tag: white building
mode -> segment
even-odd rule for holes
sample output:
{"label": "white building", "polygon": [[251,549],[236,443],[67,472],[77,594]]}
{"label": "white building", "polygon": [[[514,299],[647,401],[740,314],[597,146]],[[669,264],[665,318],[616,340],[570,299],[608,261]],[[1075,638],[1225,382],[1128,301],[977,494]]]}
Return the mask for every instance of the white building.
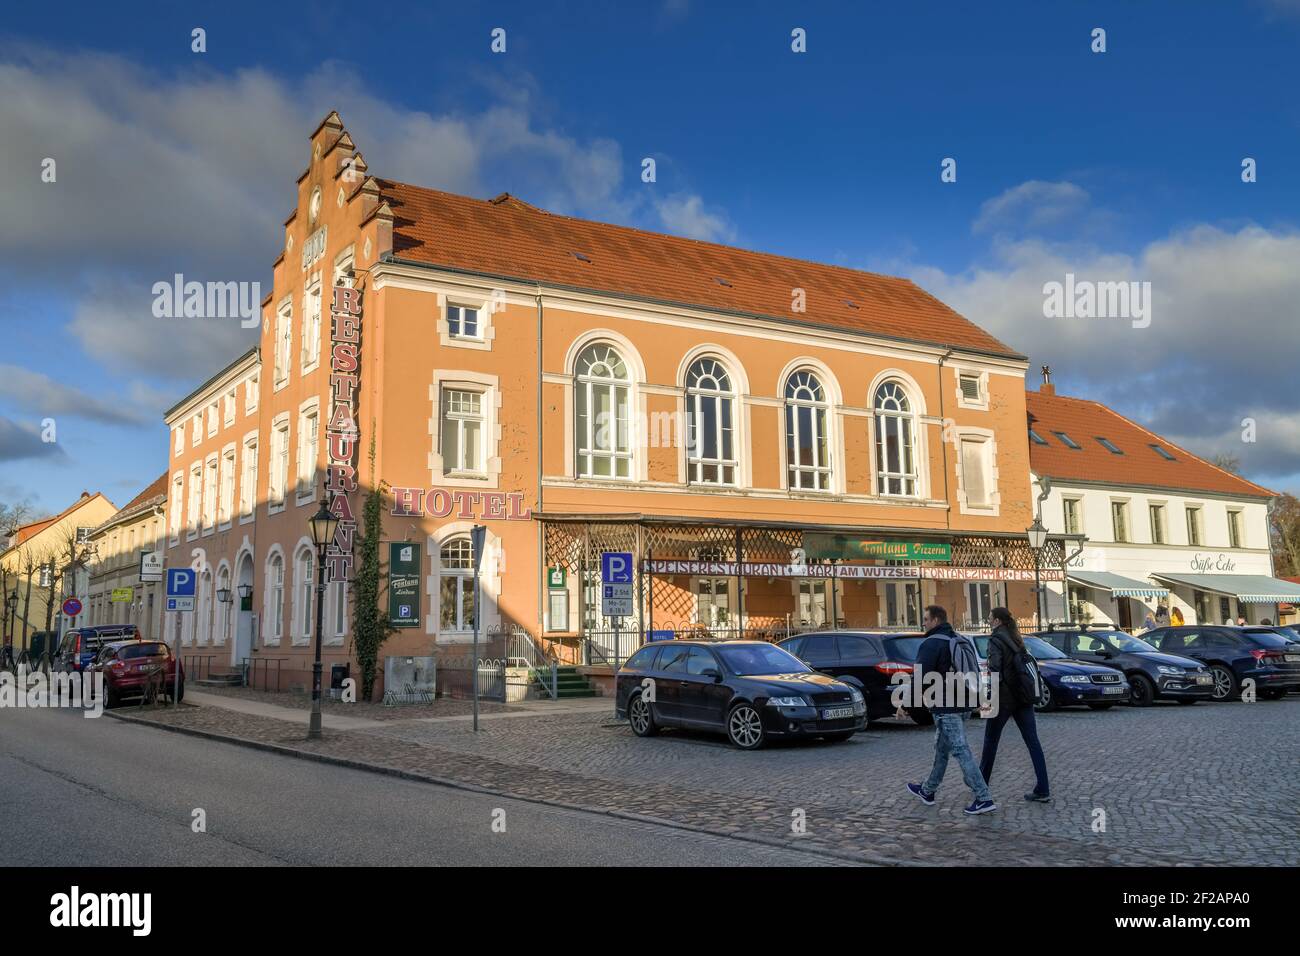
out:
{"label": "white building", "polygon": [[1276,493],[1210,464],[1097,402],[1056,395],[1048,374],[1040,391],[1027,393],[1032,479],[1039,494],[1042,522],[1052,534],[1083,535],[1082,547],[1071,547],[1065,583],[1046,584],[1045,620],[1107,622],[1126,629],[1141,630],[1147,613],[1165,605],[1175,622],[1208,623],[1278,621],[1278,604],[1300,601],[1300,586],[1274,578],[1267,516]]}

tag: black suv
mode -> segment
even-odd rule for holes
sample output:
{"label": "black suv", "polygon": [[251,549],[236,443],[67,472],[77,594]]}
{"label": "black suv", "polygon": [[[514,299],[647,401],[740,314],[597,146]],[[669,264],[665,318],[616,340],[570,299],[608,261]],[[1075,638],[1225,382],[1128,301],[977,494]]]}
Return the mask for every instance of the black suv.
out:
{"label": "black suv", "polygon": [[1118,669],[1126,675],[1131,689],[1130,703],[1137,707],[1149,706],[1157,699],[1170,699],[1185,704],[1212,699],[1215,678],[1199,660],[1161,652],[1145,640],[1106,625],[1097,626],[1060,624],[1052,626],[1036,635],[1074,659]]}
{"label": "black suv", "polygon": [[[851,679],[861,687],[867,701],[867,718],[871,720],[895,716],[896,709],[891,697],[895,685],[891,682],[897,673],[913,674],[919,649],[926,636],[921,633],[884,633],[864,631],[813,632],[784,639],[779,645],[817,670],[842,680]],[[923,707],[904,710],[914,722],[922,726],[934,723],[932,715]]]}
{"label": "black suv", "polygon": [[1214,679],[1213,699],[1219,701],[1239,699],[1245,679],[1253,680],[1259,698],[1267,700],[1281,699],[1290,689],[1300,686],[1300,648],[1270,628],[1203,625],[1183,625],[1157,628],[1144,634],[1143,638],[1163,652],[1196,659],[1208,668]]}

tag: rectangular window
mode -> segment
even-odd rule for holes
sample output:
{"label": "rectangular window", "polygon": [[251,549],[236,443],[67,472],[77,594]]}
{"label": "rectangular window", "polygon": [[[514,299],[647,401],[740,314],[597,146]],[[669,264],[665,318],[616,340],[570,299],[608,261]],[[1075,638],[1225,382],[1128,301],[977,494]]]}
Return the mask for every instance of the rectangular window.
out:
{"label": "rectangular window", "polygon": [[289,443],[289,424],[285,422],[275,427],[272,433],[272,443],[268,495],[268,504],[276,507],[284,505],[288,473]]}
{"label": "rectangular window", "polygon": [[1065,534],[1077,535],[1082,533],[1081,510],[1081,499],[1075,498],[1065,498],[1063,501]]}
{"label": "rectangular window", "polygon": [[569,611],[569,594],[567,590],[561,589],[552,589],[548,592],[548,610],[547,631],[569,631],[568,623]]}
{"label": "rectangular window", "polygon": [[828,582],[824,580],[805,580],[799,582],[798,602],[799,622],[801,626],[814,627],[826,624],[829,619],[830,603],[828,593]]}
{"label": "rectangular window", "polygon": [[960,389],[963,400],[969,403],[980,403],[982,400],[980,376],[971,374],[959,374],[959,381]]}
{"label": "rectangular window", "polygon": [[1128,542],[1127,502],[1113,501],[1111,505],[1113,533],[1113,540],[1118,543],[1124,543]]}
{"label": "rectangular window", "polygon": [[246,413],[250,413],[256,410],[258,404],[259,374],[254,374],[245,382],[245,409]]}
{"label": "rectangular window", "polygon": [[173,476],[170,503],[170,536],[173,544],[178,543],[183,519],[182,511],[183,507],[184,477],[180,472]]}
{"label": "rectangular window", "polygon": [[1124,453],[1108,439],[1103,437],[1097,437],[1097,441],[1107,450],[1113,454],[1118,455],[1123,455]]}
{"label": "rectangular window", "polygon": [[352,288],[355,282],[354,269],[354,253],[350,247],[346,252],[339,256],[335,264],[333,278],[333,285]]}
{"label": "rectangular window", "polygon": [[203,498],[203,526],[205,531],[210,531],[215,525],[217,509],[217,495],[219,486],[218,477],[218,460],[214,457],[206,462],[204,477]]}
{"label": "rectangular window", "polygon": [[1029,436],[1033,442],[1039,445],[1048,445],[1047,440],[1042,437],[1034,430],[1030,428],[1029,432]]}
{"label": "rectangular window", "polygon": [[913,583],[887,582],[884,586],[884,596],[885,626],[896,627],[912,627],[919,626],[921,613],[919,584]]}
{"label": "rectangular window", "polygon": [[1188,544],[1192,546],[1200,546],[1202,542],[1200,509],[1193,507],[1186,507],[1185,512]]}
{"label": "rectangular window", "polygon": [[314,408],[302,414],[299,421],[297,457],[297,473],[296,494],[298,498],[310,498],[315,490],[318,449],[318,412]]}
{"label": "rectangular window", "polygon": [[300,362],[304,371],[314,367],[319,363],[320,354],[322,307],[322,296],[319,284],[312,289],[307,291],[304,296],[303,333],[302,338]]}
{"label": "rectangular window", "polygon": [[578,475],[585,478],[630,478],[632,458],[629,386],[624,382],[613,380],[580,380],[576,386],[577,409]]}
{"label": "rectangular window", "polygon": [[200,510],[202,502],[202,484],[203,478],[201,465],[196,464],[192,467],[189,478],[190,482],[188,497],[187,520],[187,532],[191,537],[197,533],[200,521]]}
{"label": "rectangular window", "polygon": [[484,393],[468,390],[447,388],[442,391],[441,416],[441,450],[444,474],[450,474],[479,476],[485,473],[483,445],[484,421],[483,406]]}
{"label": "rectangular window", "polygon": [[990,442],[983,440],[969,440],[963,439],[961,443],[963,483],[967,504],[971,506],[988,506],[991,502],[990,494],[989,457]]}
{"label": "rectangular window", "polygon": [[226,394],[223,401],[223,425],[228,426],[233,425],[235,418],[236,396],[236,388],[232,386]]}
{"label": "rectangular window", "polygon": [[731,625],[731,593],[733,582],[730,578],[721,577],[717,578],[701,578],[696,583],[696,622],[709,627],[727,627]]}
{"label": "rectangular window", "polygon": [[240,485],[240,517],[246,517],[252,514],[256,501],[256,489],[258,469],[257,454],[257,439],[254,437],[245,442],[243,451],[242,474]]}
{"label": "rectangular window", "polygon": [[967,623],[972,629],[986,627],[989,620],[994,598],[993,586],[985,582],[968,582],[966,586],[968,611],[969,619]]}
{"label": "rectangular window", "polygon": [[1151,444],[1149,447],[1153,449],[1159,456],[1168,461],[1176,461],[1175,457],[1162,446],[1155,444]]}
{"label": "rectangular window", "polygon": [[174,447],[174,454],[179,455],[184,451],[184,429],[182,425],[173,429]]}
{"label": "rectangular window", "polygon": [[218,402],[213,401],[208,407],[207,412],[207,433],[209,437],[213,436],[218,432],[219,418],[219,413]]}
{"label": "rectangular window", "polygon": [[447,316],[449,333],[452,337],[476,339],[480,338],[478,309],[448,304],[447,309]]}
{"label": "rectangular window", "polygon": [[276,321],[274,355],[274,385],[278,387],[288,380],[291,349],[292,331],[292,309],[290,303],[285,303],[277,313]]}
{"label": "rectangular window", "polygon": [[1166,543],[1165,522],[1165,509],[1163,505],[1153,503],[1149,508],[1149,518],[1151,529],[1151,539],[1153,544],[1162,544]]}
{"label": "rectangular window", "polygon": [[1241,520],[1241,511],[1228,510],[1227,514],[1229,547],[1234,549],[1242,547]]}
{"label": "rectangular window", "polygon": [[191,447],[199,445],[203,437],[202,414],[196,414],[191,421],[192,434],[191,437]]}
{"label": "rectangular window", "polygon": [[236,451],[232,448],[224,453],[221,464],[221,488],[218,519],[220,523],[229,523],[232,517],[235,481]]}
{"label": "rectangular window", "polygon": [[1074,450],[1079,450],[1080,446],[1067,434],[1061,431],[1054,431],[1053,434],[1067,447]]}

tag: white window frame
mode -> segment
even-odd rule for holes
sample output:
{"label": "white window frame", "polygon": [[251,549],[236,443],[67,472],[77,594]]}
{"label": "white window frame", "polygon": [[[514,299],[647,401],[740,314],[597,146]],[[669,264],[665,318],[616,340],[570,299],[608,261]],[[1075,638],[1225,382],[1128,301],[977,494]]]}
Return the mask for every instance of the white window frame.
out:
{"label": "white window frame", "polygon": [[218,526],[224,528],[230,528],[233,516],[237,461],[236,445],[232,442],[226,445],[222,450],[219,468],[219,492],[217,518]]}
{"label": "white window frame", "polygon": [[314,627],[316,576],[316,566],[317,556],[310,543],[301,542],[294,552],[293,561],[293,604],[291,630],[291,644],[295,646],[304,646],[310,644],[314,635]]}
{"label": "white window frame", "polygon": [[[806,493],[827,493],[833,490],[833,448],[830,424],[830,406],[825,385],[818,371],[810,368],[800,368],[790,372],[783,383],[784,483],[787,491]],[[807,410],[812,433],[811,445],[813,460],[811,464],[798,464],[797,455],[802,437],[801,410]],[[805,478],[811,478],[811,486],[805,485]]]}
{"label": "white window frame", "polygon": [[[487,391],[481,387],[442,382],[439,397],[439,452],[443,474],[450,477],[483,479],[487,477],[489,429],[489,404],[491,397]],[[463,459],[465,423],[478,423],[478,460],[467,467],[463,462],[458,466],[454,463],[449,463],[445,451],[449,432],[454,430],[456,434],[456,447]],[[471,396],[477,399],[478,407],[477,413],[454,411],[448,407],[452,393]]]}
{"label": "white window frame", "polygon": [[193,540],[198,537],[201,524],[203,468],[203,463],[199,461],[191,464],[188,474],[189,486],[187,491],[186,540]]}
{"label": "white window frame", "polygon": [[1148,515],[1151,543],[1162,546],[1168,544],[1167,503],[1162,501],[1148,501]]}
{"label": "white window frame", "polygon": [[[897,379],[887,379],[878,385],[872,396],[872,420],[874,432],[875,494],[884,497],[916,498],[921,495],[920,438],[919,418],[914,398],[905,383]],[[890,469],[886,441],[892,429],[898,441],[897,470]],[[889,486],[897,481],[901,490],[893,491]],[[910,471],[906,466],[910,457]]]}
{"label": "white window frame", "polygon": [[223,426],[226,428],[234,424],[236,412],[236,402],[237,386],[231,386],[224,396],[223,401],[222,413],[223,417]]}
{"label": "white window frame", "polygon": [[244,381],[245,395],[245,413],[250,414],[256,411],[259,402],[260,372],[254,372]]}
{"label": "white window frame", "polygon": [[203,441],[203,417],[202,412],[196,412],[191,419],[191,448],[196,447]]}
{"label": "white window frame", "polygon": [[[994,431],[990,429],[964,427],[957,430],[955,434],[957,478],[957,493],[960,513],[967,514],[997,516],[1000,512],[999,472],[997,461],[997,443]],[[966,443],[978,443],[983,445],[982,462],[985,472],[983,478],[988,501],[981,503],[970,503],[967,493],[965,447]]]}
{"label": "white window frame", "polygon": [[[1129,508],[1129,500],[1113,498],[1109,501],[1110,506],[1112,541],[1116,543],[1132,543],[1133,539]],[[1123,525],[1121,538],[1120,533],[1121,529],[1117,527],[1117,516]]]}
{"label": "white window frame", "polygon": [[[737,486],[740,466],[737,445],[736,414],[738,399],[729,368],[721,359],[711,355],[702,355],[693,360],[687,370],[685,380],[686,412],[686,452],[687,484],[732,487]],[[713,431],[716,456],[706,457],[703,453],[704,444],[703,432]],[[704,474],[706,469],[715,469],[717,477],[710,481]],[[705,410],[711,405],[713,411],[712,422]],[[712,387],[699,384],[710,379]],[[731,454],[724,454],[729,444]]]}
{"label": "white window frame", "polygon": [[169,527],[169,545],[174,546],[179,545],[184,519],[185,493],[184,484],[185,471],[179,470],[172,473],[171,481],[171,493]]}
{"label": "white window frame", "polygon": [[268,458],[268,514],[273,514],[285,510],[287,498],[287,485],[289,474],[289,455],[288,444],[290,435],[289,416],[286,412],[281,414],[273,421],[270,432],[270,454]]}
{"label": "white window frame", "polygon": [[[1083,498],[1079,496],[1062,496],[1062,513],[1064,534],[1084,534],[1084,523]],[[1074,505],[1074,515],[1076,519],[1076,527],[1072,529],[1070,525],[1070,505]]]}
{"label": "white window frame", "polygon": [[219,402],[215,400],[208,405],[206,412],[207,432],[207,437],[213,437],[218,433],[220,418]]}
{"label": "white window frame", "polygon": [[286,386],[290,379],[292,347],[292,328],[293,322],[292,299],[288,297],[277,307],[274,332],[275,336],[273,354],[273,388],[277,391]]}
{"label": "white window frame", "polygon": [[1184,523],[1188,546],[1195,547],[1204,547],[1204,536],[1203,509],[1201,505],[1193,504],[1184,504],[1185,519]]}
{"label": "white window frame", "polygon": [[302,318],[303,328],[300,346],[300,367],[303,374],[314,370],[320,363],[323,316],[324,312],[323,289],[319,273],[317,273],[304,291],[303,296]]}
{"label": "white window frame", "polygon": [[[630,481],[636,478],[634,397],[632,368],[619,347],[607,342],[593,342],[584,347],[575,360],[574,434],[575,454],[575,473],[579,479],[605,481]],[[598,443],[602,428],[607,434],[610,429],[597,423],[591,411],[595,406],[594,398],[602,392],[608,392],[613,418],[613,440],[604,448]],[[592,374],[591,369],[602,366],[613,371],[609,360],[612,355],[622,369],[623,377]],[[610,475],[597,474],[594,465],[597,460],[609,461]],[[620,403],[626,414],[619,418]]]}
{"label": "white window frame", "polygon": [[268,554],[264,567],[265,591],[263,621],[263,643],[268,646],[279,646],[283,635],[284,617],[285,558],[279,547],[275,546]]}
{"label": "white window frame", "polygon": [[1228,536],[1228,548],[1233,549],[1241,549],[1245,547],[1244,540],[1244,530],[1243,513],[1242,509],[1227,508],[1226,512]]}
{"label": "white window frame", "polygon": [[317,481],[319,474],[320,443],[321,427],[319,409],[319,399],[314,398],[303,403],[299,410],[297,433],[295,479],[295,502],[298,507],[317,499]]}
{"label": "white window frame", "polygon": [[174,426],[172,430],[173,434],[173,451],[175,456],[179,456],[183,453],[185,448],[184,433],[184,424],[178,426]]}
{"label": "white window frame", "polygon": [[258,480],[258,433],[254,431],[246,434],[243,439],[242,444],[240,491],[240,520],[241,524],[252,520],[256,509],[256,492]]}
{"label": "white window frame", "polygon": [[[477,292],[437,293],[437,329],[441,345],[476,350],[491,350],[495,335],[494,311],[500,300],[491,293],[485,294]],[[452,333],[450,312],[452,308],[468,308],[477,310],[477,333],[474,337]]]}
{"label": "white window frame", "polygon": [[[956,397],[958,407],[962,408],[987,411],[989,407],[989,372],[981,370],[963,367],[955,367],[956,377]],[[975,399],[968,399],[962,387],[962,379],[975,379],[979,396]]]}
{"label": "white window frame", "polygon": [[[462,616],[465,595],[473,591],[474,583],[472,542],[468,535],[457,534],[449,537],[438,544],[438,574],[437,578],[438,598],[438,609],[437,630],[439,635],[458,635],[471,633],[473,629],[473,620],[465,621]],[[443,596],[443,582],[449,579],[455,580],[455,598],[453,614],[455,626],[443,627],[443,618],[447,610]],[[469,567],[448,568],[446,550],[454,544],[460,553],[469,548]]]}

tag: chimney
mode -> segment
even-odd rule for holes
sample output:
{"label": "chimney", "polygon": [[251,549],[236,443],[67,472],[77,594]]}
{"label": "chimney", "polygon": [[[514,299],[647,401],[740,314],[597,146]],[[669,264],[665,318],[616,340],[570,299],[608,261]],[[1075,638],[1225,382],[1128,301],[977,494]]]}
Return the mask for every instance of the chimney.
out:
{"label": "chimney", "polygon": [[1040,393],[1046,395],[1055,396],[1055,387],[1051,380],[1052,369],[1049,365],[1041,365],[1042,381],[1040,388]]}

